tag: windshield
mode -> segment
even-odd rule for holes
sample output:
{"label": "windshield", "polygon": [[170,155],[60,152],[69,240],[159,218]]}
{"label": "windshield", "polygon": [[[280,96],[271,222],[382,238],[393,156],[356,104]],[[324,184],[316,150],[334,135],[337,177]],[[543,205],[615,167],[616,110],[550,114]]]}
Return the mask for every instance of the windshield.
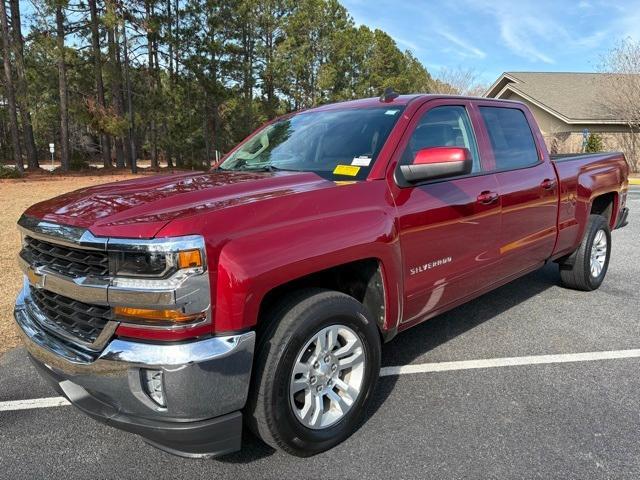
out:
{"label": "windshield", "polygon": [[315,172],[324,177],[333,180],[362,180],[366,177],[391,130],[400,116],[402,108],[395,106],[390,108],[370,108],[304,112],[276,122],[267,126],[243,144],[220,165],[221,170],[269,171],[274,170],[283,170]]}

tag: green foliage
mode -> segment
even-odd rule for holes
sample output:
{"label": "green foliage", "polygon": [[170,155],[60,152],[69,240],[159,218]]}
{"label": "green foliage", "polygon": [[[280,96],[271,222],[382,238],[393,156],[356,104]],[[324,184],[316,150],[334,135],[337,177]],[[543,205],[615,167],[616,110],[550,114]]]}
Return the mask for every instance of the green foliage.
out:
{"label": "green foliage", "polygon": [[[181,166],[200,168],[215,159],[215,151],[226,152],[258,126],[276,115],[329,102],[380,95],[384,88],[391,86],[401,93],[430,92],[435,82],[421,63],[409,52],[401,51],[393,39],[382,30],[356,25],[346,9],[336,0],[153,0],[122,2],[111,0],[96,1],[101,47],[99,54],[106,106],[97,101],[94,55],[91,46],[91,25],[86,0],[71,0],[63,3],[67,31],[65,55],[69,97],[71,168],[84,169],[88,160],[99,161],[101,135],[109,137],[112,156],[116,138],[122,145],[131,146],[126,73],[130,76],[133,123],[133,138],[138,158],[149,158],[156,147],[161,157]],[[36,143],[42,160],[48,158],[48,142],[59,143],[60,121],[58,73],[53,0],[34,0],[38,13],[22,23],[31,29],[24,34],[29,101]],[[126,29],[128,48],[126,52],[122,30]],[[130,60],[129,69],[125,63],[125,52]],[[4,146],[9,138],[0,138]]]}
{"label": "green foliage", "polygon": [[75,151],[71,156],[69,164],[69,170],[76,171],[84,171],[90,169],[90,167],[86,156],[82,155],[79,151]]}
{"label": "green foliage", "polygon": [[604,146],[602,136],[596,133],[591,133],[588,137],[585,147],[585,152],[591,153],[595,153],[600,152],[604,150]]}
{"label": "green foliage", "polygon": [[0,165],[0,179],[14,179],[22,177],[20,173],[17,169],[3,166],[4,165]]}

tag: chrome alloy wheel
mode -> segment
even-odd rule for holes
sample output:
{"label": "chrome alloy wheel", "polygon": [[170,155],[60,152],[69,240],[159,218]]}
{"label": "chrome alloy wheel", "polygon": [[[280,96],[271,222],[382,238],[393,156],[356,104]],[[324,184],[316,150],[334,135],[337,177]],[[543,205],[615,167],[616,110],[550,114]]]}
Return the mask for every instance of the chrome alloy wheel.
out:
{"label": "chrome alloy wheel", "polygon": [[297,356],[292,372],[290,384],[290,398],[291,406],[298,420],[306,427],[313,429],[323,429],[335,424],[344,417],[356,401],[361,391],[365,370],[365,354],[362,342],[357,334],[350,328],[343,325],[331,325],[318,332],[306,343]]}
{"label": "chrome alloy wheel", "polygon": [[597,278],[601,273],[605,265],[607,253],[607,237],[604,230],[598,230],[594,238],[591,251],[590,264],[590,269],[592,277]]}

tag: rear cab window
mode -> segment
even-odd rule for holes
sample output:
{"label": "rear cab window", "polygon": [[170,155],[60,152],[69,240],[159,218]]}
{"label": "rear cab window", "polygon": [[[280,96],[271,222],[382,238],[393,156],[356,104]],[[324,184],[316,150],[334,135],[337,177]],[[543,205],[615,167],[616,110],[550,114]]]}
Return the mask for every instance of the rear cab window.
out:
{"label": "rear cab window", "polygon": [[495,170],[498,171],[519,169],[535,165],[540,162],[536,143],[528,121],[523,111],[517,108],[480,106],[479,110],[487,131],[495,159]]}

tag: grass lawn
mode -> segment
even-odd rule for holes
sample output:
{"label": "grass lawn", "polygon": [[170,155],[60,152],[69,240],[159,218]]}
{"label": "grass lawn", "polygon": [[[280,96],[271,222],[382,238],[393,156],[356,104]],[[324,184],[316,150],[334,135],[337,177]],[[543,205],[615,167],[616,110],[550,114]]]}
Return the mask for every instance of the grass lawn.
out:
{"label": "grass lawn", "polygon": [[131,174],[120,174],[108,175],[103,174],[94,176],[50,177],[43,176],[26,180],[0,180],[0,204],[2,211],[0,219],[0,355],[19,343],[17,328],[14,324],[13,315],[13,305],[22,283],[22,274],[18,267],[16,259],[20,248],[20,236],[16,227],[16,223],[23,211],[31,205],[40,201],[57,196],[66,192],[93,185],[133,178]]}

